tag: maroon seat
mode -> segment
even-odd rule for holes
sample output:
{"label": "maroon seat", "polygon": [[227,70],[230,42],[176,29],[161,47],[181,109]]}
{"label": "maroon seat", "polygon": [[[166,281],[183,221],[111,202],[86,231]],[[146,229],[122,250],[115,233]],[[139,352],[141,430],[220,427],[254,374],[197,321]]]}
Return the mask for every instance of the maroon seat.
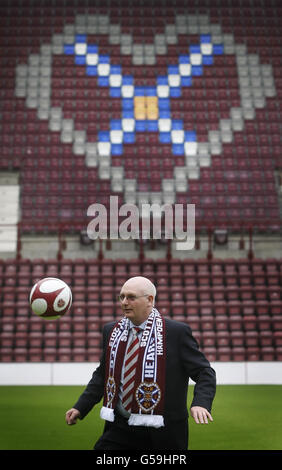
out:
{"label": "maroon seat", "polygon": [[203,348],[216,346],[216,335],[215,331],[204,331],[204,329],[201,333],[201,344]]}
{"label": "maroon seat", "polygon": [[273,340],[276,347],[278,347],[282,346],[282,330],[274,331],[273,334]]}
{"label": "maroon seat", "polygon": [[14,352],[12,348],[10,347],[0,346],[0,359],[1,363],[3,363],[8,362],[8,363],[13,361],[14,359]]}
{"label": "maroon seat", "polygon": [[211,315],[205,315],[200,317],[201,331],[203,332],[209,330],[214,330],[215,326],[215,318]]}
{"label": "maroon seat", "polygon": [[43,358],[43,351],[41,347],[30,347],[28,351],[28,360],[31,362],[41,362]]}
{"label": "maroon seat", "polygon": [[201,328],[201,319],[199,315],[195,315],[191,314],[186,316],[186,320],[185,323],[187,323],[190,327],[192,330],[192,331],[196,330],[200,330]]}
{"label": "maroon seat", "polygon": [[57,349],[53,347],[43,348],[43,361],[46,362],[56,362],[57,360]]}
{"label": "maroon seat", "polygon": [[232,351],[230,347],[217,347],[217,356],[218,360],[223,362],[227,361],[231,361],[232,359]]}
{"label": "maroon seat", "polygon": [[215,318],[215,327],[217,331],[224,330],[228,330],[229,328],[229,317],[226,315],[217,315]]}
{"label": "maroon seat", "polygon": [[212,347],[211,346],[203,348],[203,351],[207,359],[211,362],[215,362],[217,359],[217,351],[216,347]]}
{"label": "maroon seat", "polygon": [[277,346],[275,349],[276,360],[278,361],[282,361],[282,348],[281,346]]}
{"label": "maroon seat", "polygon": [[235,361],[242,362],[246,360],[246,351],[245,347],[235,346],[232,349],[232,360]]}
{"label": "maroon seat", "polygon": [[[183,300],[172,300],[171,303],[171,309],[173,316],[174,319],[176,315],[182,315],[183,317],[185,310],[185,304]],[[174,296],[173,298],[175,298]]]}
{"label": "maroon seat", "polygon": [[246,360],[249,361],[260,361],[261,357],[260,352],[260,347],[251,346],[251,347],[246,348]]}
{"label": "maroon seat", "polygon": [[272,331],[271,330],[267,331],[260,331],[259,336],[259,341],[261,346],[264,347],[270,347],[274,345],[274,335]]}
{"label": "maroon seat", "polygon": [[234,330],[230,332],[230,340],[232,347],[241,347],[245,345],[245,335],[243,331],[241,330]]}
{"label": "maroon seat", "polygon": [[71,362],[72,360],[72,351],[70,347],[59,347],[57,351],[57,358],[59,362]]}
{"label": "maroon seat", "polygon": [[90,362],[99,362],[100,360],[101,352],[100,348],[96,347],[89,347],[86,352],[87,361]]}
{"label": "maroon seat", "polygon": [[248,347],[258,346],[259,344],[259,339],[260,337],[258,331],[247,330],[246,332],[245,330],[245,345]]}
{"label": "maroon seat", "polygon": [[230,346],[230,332],[225,330],[221,330],[216,332],[216,341],[217,347],[226,347]]}
{"label": "maroon seat", "polygon": [[87,355],[86,348],[80,347],[74,347],[72,350],[72,360],[75,362],[85,362],[87,359]]}
{"label": "maroon seat", "polygon": [[261,354],[262,360],[267,361],[274,361],[275,359],[275,348],[271,346],[266,346],[268,347],[261,347]]}

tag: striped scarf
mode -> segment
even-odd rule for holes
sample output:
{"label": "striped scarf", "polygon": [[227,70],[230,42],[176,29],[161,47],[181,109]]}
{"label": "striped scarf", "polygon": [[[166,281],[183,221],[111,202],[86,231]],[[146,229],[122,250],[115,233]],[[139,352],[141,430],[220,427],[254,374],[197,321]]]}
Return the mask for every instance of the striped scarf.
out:
{"label": "striped scarf", "polygon": [[[148,318],[140,340],[139,352],[137,362],[132,405],[128,425],[159,427],[164,426],[163,414],[164,404],[165,378],[165,321],[156,308],[154,308]],[[107,348],[106,361],[106,370],[103,406],[100,413],[101,418],[113,422],[114,420],[114,411],[118,398],[122,368],[127,346],[130,322],[128,318],[124,317],[115,324],[110,335]]]}

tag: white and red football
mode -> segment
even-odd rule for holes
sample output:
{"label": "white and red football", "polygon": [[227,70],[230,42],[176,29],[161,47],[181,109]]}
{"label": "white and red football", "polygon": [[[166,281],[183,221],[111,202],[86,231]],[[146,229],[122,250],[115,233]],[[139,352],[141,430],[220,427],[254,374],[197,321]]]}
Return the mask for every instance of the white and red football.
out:
{"label": "white and red football", "polygon": [[32,311],[37,315],[47,320],[57,319],[66,314],[70,308],[72,303],[72,295],[71,290],[65,282],[57,278],[45,278],[37,282],[33,287],[31,291],[29,300]]}

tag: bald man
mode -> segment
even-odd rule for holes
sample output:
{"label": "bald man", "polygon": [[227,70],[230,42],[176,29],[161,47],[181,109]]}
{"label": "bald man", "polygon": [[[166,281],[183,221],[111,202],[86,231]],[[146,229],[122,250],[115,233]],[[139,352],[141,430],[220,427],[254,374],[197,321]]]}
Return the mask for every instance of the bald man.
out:
{"label": "bald man", "polygon": [[216,388],[215,372],[199,348],[188,325],[161,316],[155,306],[156,288],[150,280],[140,275],[127,280],[121,288],[119,299],[123,314],[121,321],[105,325],[103,332],[103,351],[99,367],[94,372],[86,388],[74,406],[66,412],[66,422],[70,425],[75,424],[78,418],[82,420],[103,397],[103,404],[100,415],[105,421],[104,432],[95,445],[94,450],[128,450],[132,449],[183,450],[188,449],[188,423],[187,398],[189,377],[195,382],[194,395],[190,410],[192,416],[196,423],[208,424],[212,419],[211,410]]}

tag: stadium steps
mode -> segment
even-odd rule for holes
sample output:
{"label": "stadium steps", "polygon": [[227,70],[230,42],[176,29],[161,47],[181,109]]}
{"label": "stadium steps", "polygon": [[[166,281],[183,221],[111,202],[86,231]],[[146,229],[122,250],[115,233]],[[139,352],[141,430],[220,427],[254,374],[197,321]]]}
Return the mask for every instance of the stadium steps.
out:
{"label": "stadium steps", "polygon": [[18,233],[17,224],[19,220],[19,211],[20,206],[19,201],[20,191],[20,187],[18,183],[18,174],[7,172],[0,172],[0,202],[1,200],[0,209],[0,258],[3,256],[15,256],[17,248],[17,241]]}

